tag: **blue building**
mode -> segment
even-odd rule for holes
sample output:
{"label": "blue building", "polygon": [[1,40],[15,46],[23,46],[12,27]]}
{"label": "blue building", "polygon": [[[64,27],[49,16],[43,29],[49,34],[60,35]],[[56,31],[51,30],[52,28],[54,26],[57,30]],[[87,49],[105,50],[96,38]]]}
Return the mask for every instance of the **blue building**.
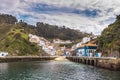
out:
{"label": "blue building", "polygon": [[96,44],[92,44],[88,43],[89,44],[84,44],[79,46],[77,49],[77,56],[86,57],[97,57],[98,53],[96,53],[97,45]]}

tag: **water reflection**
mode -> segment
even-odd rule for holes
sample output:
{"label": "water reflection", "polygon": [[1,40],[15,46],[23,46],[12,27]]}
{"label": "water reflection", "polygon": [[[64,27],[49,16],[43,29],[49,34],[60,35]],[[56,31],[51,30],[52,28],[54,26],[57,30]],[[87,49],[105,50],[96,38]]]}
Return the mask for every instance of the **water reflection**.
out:
{"label": "water reflection", "polygon": [[6,72],[8,68],[8,63],[0,63],[0,73]]}
{"label": "water reflection", "polygon": [[[67,61],[69,62],[53,61],[48,61],[44,62],[23,62],[9,63],[0,63],[0,80],[120,80],[120,72],[111,71],[97,68],[92,66],[88,66],[81,64],[71,62]],[[4,64],[4,66],[2,65]]]}

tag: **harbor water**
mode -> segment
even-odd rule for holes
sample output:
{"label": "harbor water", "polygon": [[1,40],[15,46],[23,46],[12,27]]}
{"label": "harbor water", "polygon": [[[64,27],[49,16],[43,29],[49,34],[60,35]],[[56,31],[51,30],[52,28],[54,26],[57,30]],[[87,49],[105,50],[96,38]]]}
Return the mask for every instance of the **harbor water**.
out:
{"label": "harbor water", "polygon": [[0,63],[0,80],[120,80],[120,72],[118,71],[112,71],[104,69],[98,68],[91,66],[78,63],[76,63],[68,61],[38,61],[34,62],[34,61],[32,62],[18,62],[4,63]]}

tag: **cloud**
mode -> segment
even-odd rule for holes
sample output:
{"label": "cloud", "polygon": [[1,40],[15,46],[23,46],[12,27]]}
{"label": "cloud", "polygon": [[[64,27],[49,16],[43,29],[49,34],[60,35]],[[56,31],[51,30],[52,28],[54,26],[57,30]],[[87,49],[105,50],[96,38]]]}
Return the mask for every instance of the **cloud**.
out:
{"label": "cloud", "polygon": [[34,24],[39,21],[42,22],[49,23],[49,24],[62,26],[64,25],[70,28],[74,29],[78,29],[81,31],[91,33],[89,32],[93,32],[95,34],[100,34],[104,28],[106,28],[108,24],[109,24],[115,21],[115,16],[120,14],[120,9],[119,4],[120,6],[120,1],[118,0],[11,0],[13,1],[7,0],[0,0],[1,1],[0,6],[0,13],[4,13],[11,14],[15,16],[19,19],[22,19],[27,22],[31,24]]}

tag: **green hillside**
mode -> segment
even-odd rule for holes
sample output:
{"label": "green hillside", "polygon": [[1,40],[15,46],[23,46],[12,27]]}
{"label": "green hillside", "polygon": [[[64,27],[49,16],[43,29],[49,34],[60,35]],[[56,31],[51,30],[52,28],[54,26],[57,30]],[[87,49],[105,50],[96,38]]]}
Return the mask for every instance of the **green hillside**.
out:
{"label": "green hillside", "polygon": [[10,55],[44,55],[45,54],[43,50],[39,47],[38,48],[37,44],[31,43],[28,41],[28,34],[27,33],[23,33],[25,32],[21,29],[16,29],[12,27],[10,30],[6,31],[7,32],[3,34],[5,34],[1,40],[0,41],[0,51],[6,51],[10,53]]}
{"label": "green hillside", "polygon": [[118,17],[117,15],[116,21],[112,24],[111,24],[105,29],[104,30],[101,35],[99,39],[98,38],[99,50],[101,50],[102,51],[104,55],[109,56],[120,57],[120,14]]}
{"label": "green hillside", "polygon": [[55,25],[51,25],[40,22],[38,22],[37,21],[36,26],[30,25],[25,22],[21,20],[18,22],[16,18],[17,17],[11,16],[13,15],[4,14],[0,14],[0,51],[4,51],[9,52],[10,55],[48,55],[40,48],[42,47],[38,47],[37,44],[30,43],[28,37],[29,34],[33,34],[44,37],[49,40],[51,40],[57,38],[64,40],[75,40],[73,41],[78,40],[80,40],[86,35],[84,34],[83,33],[76,30],[71,29],[64,26],[63,27],[59,27]]}
{"label": "green hillside", "polygon": [[[46,53],[41,49],[42,48],[36,45],[38,44],[30,43],[28,39],[28,35],[29,33],[33,33],[33,34],[35,33],[34,28],[31,27],[33,26],[26,24],[28,23],[21,22],[23,23],[18,22],[20,23],[15,24],[16,21],[12,23],[11,21],[9,24],[9,20],[10,22],[12,18],[13,20],[14,16],[13,19],[11,15],[11,18],[4,20],[4,18],[0,18],[0,22],[1,20],[0,25],[0,51],[5,51],[9,53],[9,55],[46,55]],[[1,16],[6,16],[6,14],[5,14]],[[7,20],[8,22],[5,21]]]}
{"label": "green hillside", "polygon": [[4,37],[7,33],[8,32],[10,31],[13,26],[14,25],[6,24],[8,25],[2,24],[0,24],[0,41],[3,37],[4,39]]}

